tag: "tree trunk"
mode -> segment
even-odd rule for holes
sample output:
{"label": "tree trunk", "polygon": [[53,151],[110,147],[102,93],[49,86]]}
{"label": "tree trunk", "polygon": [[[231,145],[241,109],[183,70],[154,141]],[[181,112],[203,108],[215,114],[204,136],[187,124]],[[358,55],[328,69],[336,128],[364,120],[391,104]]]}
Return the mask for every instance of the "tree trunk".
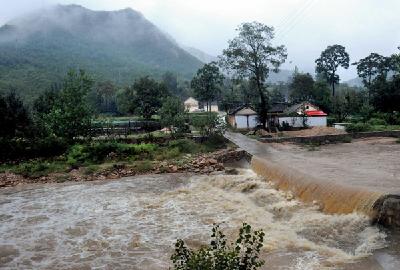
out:
{"label": "tree trunk", "polygon": [[260,102],[261,108],[259,114],[260,112],[260,120],[264,129],[266,129],[267,112],[266,109],[266,102],[265,95],[264,95],[262,83],[258,80],[257,81],[257,87],[259,92],[260,98]]}

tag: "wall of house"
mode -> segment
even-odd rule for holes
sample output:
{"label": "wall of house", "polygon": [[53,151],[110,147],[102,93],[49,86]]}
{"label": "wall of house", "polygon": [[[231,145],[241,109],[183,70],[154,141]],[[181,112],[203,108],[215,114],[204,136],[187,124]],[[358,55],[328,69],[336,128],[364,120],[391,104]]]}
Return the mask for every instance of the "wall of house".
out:
{"label": "wall of house", "polygon": [[[235,118],[236,124],[236,128],[240,129],[255,128],[257,125],[257,116],[255,115],[243,116],[245,115],[236,115]],[[248,121],[249,127],[247,124],[247,118],[248,116]]]}
{"label": "wall of house", "polygon": [[[279,120],[279,124],[283,126],[283,122],[285,122],[289,124],[290,126],[295,127],[301,127],[305,126],[303,124],[304,118],[302,117],[280,117]],[[320,126],[327,126],[327,117],[325,116],[323,117],[306,117],[305,121],[307,126],[311,127]]]}
{"label": "wall of house", "polygon": [[211,105],[211,109],[210,107],[211,111],[212,112],[218,112],[219,110],[218,105]]}
{"label": "wall of house", "polygon": [[320,126],[322,127],[326,127],[327,125],[327,118],[326,116],[323,116],[319,117],[308,117],[308,119],[307,123],[309,126],[316,127]]}
{"label": "wall of house", "polygon": [[185,104],[185,106],[186,110],[190,112],[194,112],[199,110],[199,106],[194,104]]}

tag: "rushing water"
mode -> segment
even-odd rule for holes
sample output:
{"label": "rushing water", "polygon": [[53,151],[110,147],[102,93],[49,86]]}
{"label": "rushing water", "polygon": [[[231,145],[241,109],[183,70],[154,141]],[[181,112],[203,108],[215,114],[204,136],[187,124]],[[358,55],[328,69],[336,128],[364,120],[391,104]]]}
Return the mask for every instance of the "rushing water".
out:
{"label": "rushing water", "polygon": [[168,269],[173,245],[177,238],[184,238],[190,246],[197,247],[206,243],[213,223],[220,223],[230,237],[234,237],[242,222],[246,221],[255,228],[264,230],[266,234],[263,255],[266,261],[266,269],[398,269],[399,261],[398,239],[392,244],[386,232],[369,224],[368,218],[359,214],[329,215],[321,213],[316,206],[303,204],[293,199],[292,195],[274,190],[270,185],[249,170],[242,170],[240,175],[234,176],[223,175],[201,176],[173,175],[156,175],[127,178],[110,182],[75,183],[25,187],[0,190],[0,268],[9,269]]}

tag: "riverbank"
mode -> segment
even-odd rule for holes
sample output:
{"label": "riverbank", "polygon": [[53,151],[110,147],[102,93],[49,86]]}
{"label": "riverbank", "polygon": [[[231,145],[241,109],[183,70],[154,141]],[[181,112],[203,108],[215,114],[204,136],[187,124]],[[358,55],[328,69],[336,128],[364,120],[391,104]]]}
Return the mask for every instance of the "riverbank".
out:
{"label": "riverbank", "polygon": [[38,177],[31,177],[11,172],[6,172],[0,173],[0,188],[11,187],[26,184],[35,184],[73,182],[78,182],[102,180],[111,180],[131,176],[149,174],[181,173],[185,172],[197,174],[208,174],[225,170],[224,163],[236,161],[246,157],[246,153],[242,150],[229,147],[228,148],[215,151],[210,153],[186,154],[177,159],[157,160],[150,160],[127,162],[105,163],[94,166],[83,166],[79,168],[72,169],[66,172],[61,172],[51,173]]}

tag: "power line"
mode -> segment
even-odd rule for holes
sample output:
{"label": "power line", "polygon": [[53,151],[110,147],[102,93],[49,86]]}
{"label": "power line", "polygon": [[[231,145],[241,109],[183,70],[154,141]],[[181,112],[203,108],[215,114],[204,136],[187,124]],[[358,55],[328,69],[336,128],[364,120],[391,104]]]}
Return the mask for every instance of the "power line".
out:
{"label": "power line", "polygon": [[285,27],[281,29],[277,36],[278,39],[282,39],[284,37],[300,22],[306,17],[307,12],[309,12],[316,3],[319,0],[309,0],[298,13],[287,23]]}
{"label": "power line", "polygon": [[276,28],[278,33],[281,29],[284,29],[290,20],[294,17],[300,12],[303,7],[304,9],[304,4],[307,5],[307,2],[313,1],[311,0],[306,0],[306,3],[303,3],[297,7],[292,10],[292,12],[291,12],[285,17],[284,18],[279,24]]}

